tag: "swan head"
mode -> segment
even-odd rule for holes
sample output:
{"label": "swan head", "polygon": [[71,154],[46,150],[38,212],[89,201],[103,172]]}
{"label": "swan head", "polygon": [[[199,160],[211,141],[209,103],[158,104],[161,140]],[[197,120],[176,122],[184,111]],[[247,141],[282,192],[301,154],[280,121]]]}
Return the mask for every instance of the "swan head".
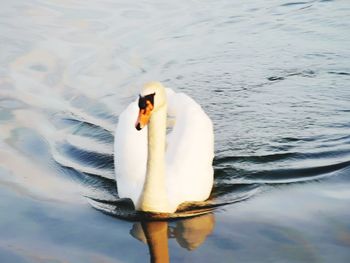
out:
{"label": "swan head", "polygon": [[143,86],[140,92],[138,104],[139,108],[139,114],[135,126],[138,131],[145,127],[148,123],[151,117],[152,113],[157,111],[161,108],[166,105],[166,94],[164,86],[158,82],[149,82]]}

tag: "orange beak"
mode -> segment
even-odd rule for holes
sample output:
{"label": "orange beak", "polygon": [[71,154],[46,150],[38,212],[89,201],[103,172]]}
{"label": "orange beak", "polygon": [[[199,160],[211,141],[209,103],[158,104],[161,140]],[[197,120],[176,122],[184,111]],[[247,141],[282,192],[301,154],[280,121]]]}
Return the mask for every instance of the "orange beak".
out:
{"label": "orange beak", "polygon": [[136,120],[135,128],[138,130],[140,130],[145,127],[148,123],[151,116],[152,110],[153,110],[153,106],[151,102],[150,101],[146,101],[146,108],[142,109],[140,109],[137,121]]}

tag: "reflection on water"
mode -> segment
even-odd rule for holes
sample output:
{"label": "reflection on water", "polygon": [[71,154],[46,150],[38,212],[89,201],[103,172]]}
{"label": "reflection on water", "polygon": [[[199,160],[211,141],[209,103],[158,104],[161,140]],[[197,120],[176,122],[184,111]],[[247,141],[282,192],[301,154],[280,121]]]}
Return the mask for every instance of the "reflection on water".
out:
{"label": "reflection on water", "polygon": [[212,232],[214,228],[215,224],[215,219],[214,214],[206,214],[208,215],[199,216],[194,218],[183,220],[178,222],[174,228],[170,228],[171,232],[170,236],[176,238],[176,239],[180,246],[189,250],[194,250],[199,247]]}
{"label": "reflection on water", "polygon": [[151,259],[151,262],[169,262],[168,241],[169,238],[175,238],[178,244],[182,247],[190,251],[195,250],[204,243],[208,235],[212,234],[215,224],[215,217],[212,213],[204,215],[173,222],[159,221],[147,221],[134,223],[130,232],[133,237],[148,245]]}
{"label": "reflection on water", "polygon": [[167,230],[168,222],[142,222],[142,228],[146,237],[147,243],[149,248],[150,256],[150,261],[156,263],[169,262],[168,239],[167,235],[168,229]]}

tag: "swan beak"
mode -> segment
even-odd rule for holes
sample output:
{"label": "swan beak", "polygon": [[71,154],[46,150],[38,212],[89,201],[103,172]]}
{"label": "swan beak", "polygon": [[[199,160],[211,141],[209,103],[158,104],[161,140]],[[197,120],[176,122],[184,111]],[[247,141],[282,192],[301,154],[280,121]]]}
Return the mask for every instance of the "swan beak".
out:
{"label": "swan beak", "polygon": [[140,109],[139,112],[138,118],[136,122],[135,127],[138,131],[145,127],[148,123],[150,119],[152,110],[153,110],[153,104],[152,106],[151,102],[148,101],[146,102],[146,106],[144,109]]}

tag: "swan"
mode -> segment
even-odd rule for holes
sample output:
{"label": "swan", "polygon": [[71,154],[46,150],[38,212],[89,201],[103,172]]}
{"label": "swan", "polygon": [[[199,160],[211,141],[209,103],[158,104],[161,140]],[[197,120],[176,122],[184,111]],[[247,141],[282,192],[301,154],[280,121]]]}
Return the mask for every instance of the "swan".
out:
{"label": "swan", "polygon": [[[179,205],[185,202],[204,201],[209,197],[213,184],[214,135],[212,122],[200,106],[191,98],[183,93],[175,93],[171,88],[165,88],[160,82],[149,82],[142,87],[139,98],[130,104],[120,115],[115,133],[114,153],[115,171],[119,198],[130,198],[134,204],[137,211],[156,213],[174,213]],[[169,122],[173,124],[171,132],[167,127]]]}

